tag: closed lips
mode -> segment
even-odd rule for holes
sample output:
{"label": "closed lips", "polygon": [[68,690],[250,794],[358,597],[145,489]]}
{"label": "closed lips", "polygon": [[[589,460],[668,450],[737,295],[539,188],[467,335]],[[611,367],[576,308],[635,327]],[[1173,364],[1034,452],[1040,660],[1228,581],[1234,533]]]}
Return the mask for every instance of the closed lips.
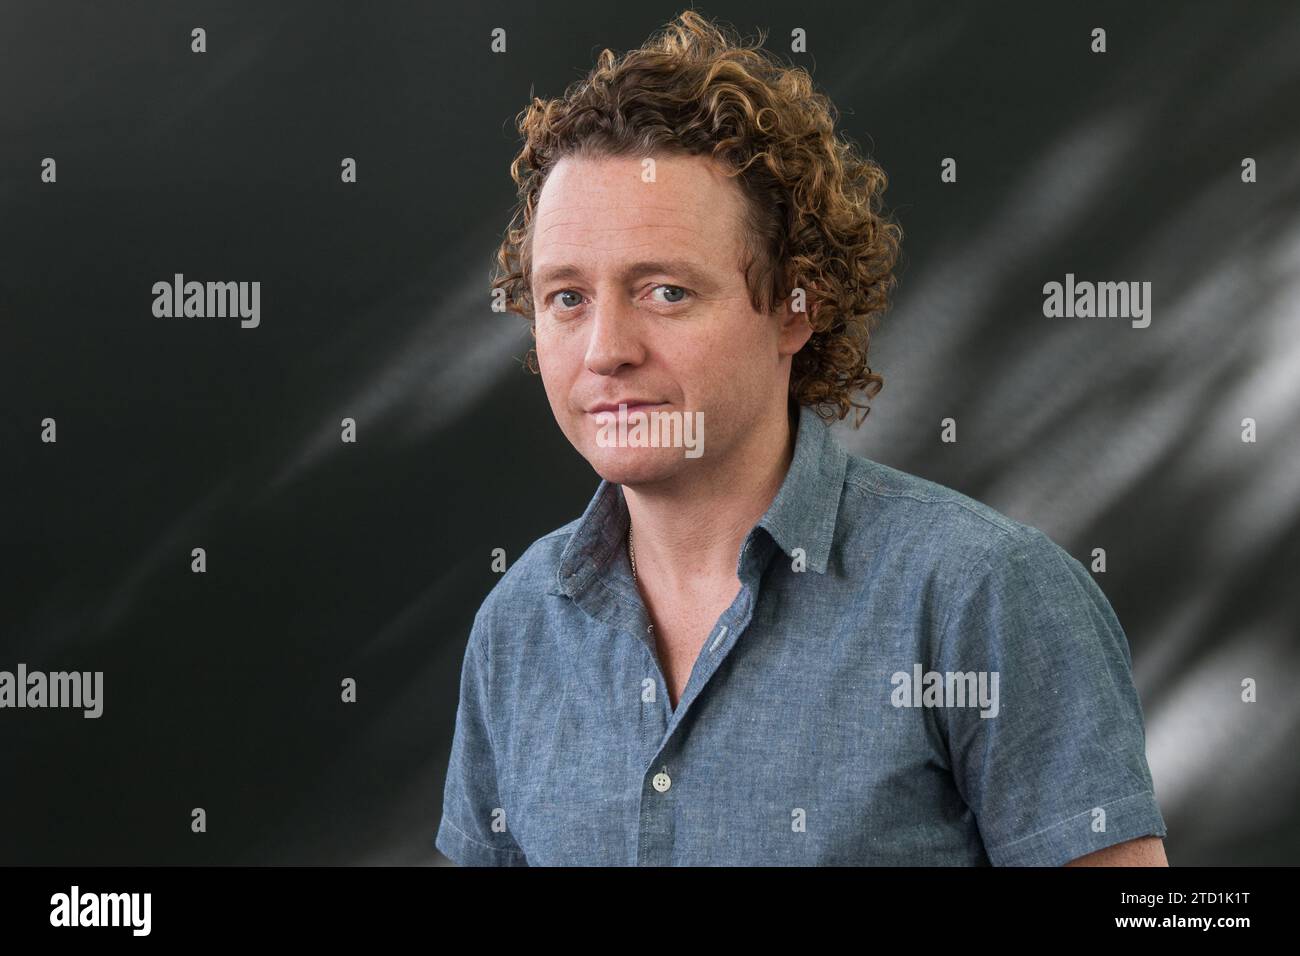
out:
{"label": "closed lips", "polygon": [[611,404],[602,404],[589,409],[589,413],[610,412],[618,412],[621,403],[629,409],[640,406],[654,406],[666,403],[656,401],[637,399],[625,400]]}

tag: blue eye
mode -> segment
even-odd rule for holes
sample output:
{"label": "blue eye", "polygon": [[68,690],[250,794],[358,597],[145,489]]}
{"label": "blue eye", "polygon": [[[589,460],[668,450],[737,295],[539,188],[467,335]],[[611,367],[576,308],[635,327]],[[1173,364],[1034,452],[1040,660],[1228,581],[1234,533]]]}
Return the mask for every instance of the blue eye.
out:
{"label": "blue eye", "polygon": [[655,287],[658,289],[671,290],[675,293],[680,294],[680,298],[669,298],[665,300],[668,304],[677,304],[683,301],[688,291],[681,287],[672,285],[663,284]]}

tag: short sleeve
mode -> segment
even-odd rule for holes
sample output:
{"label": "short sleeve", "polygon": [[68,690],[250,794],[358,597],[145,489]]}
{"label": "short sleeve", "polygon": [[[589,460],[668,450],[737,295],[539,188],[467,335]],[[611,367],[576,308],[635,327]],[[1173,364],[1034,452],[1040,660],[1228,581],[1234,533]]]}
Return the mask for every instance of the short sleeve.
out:
{"label": "short sleeve", "polygon": [[435,840],[436,848],[456,863],[465,866],[527,866],[526,856],[505,827],[505,815],[498,796],[495,756],[488,718],[489,663],[483,649],[480,619],[476,616],[463,659],[458,707],[445,784],[441,822]]}
{"label": "short sleeve", "polygon": [[938,723],[944,730],[956,784],[974,814],[990,861],[998,866],[1058,866],[1105,847],[1149,835],[1166,836],[1146,757],[1143,715],[1133,680],[1129,644],[1113,609],[1087,569],[1040,530],[1027,526],[998,544],[971,568],[957,603],[949,609],[938,656],[942,673],[985,674],[987,692],[978,706],[940,706]]}

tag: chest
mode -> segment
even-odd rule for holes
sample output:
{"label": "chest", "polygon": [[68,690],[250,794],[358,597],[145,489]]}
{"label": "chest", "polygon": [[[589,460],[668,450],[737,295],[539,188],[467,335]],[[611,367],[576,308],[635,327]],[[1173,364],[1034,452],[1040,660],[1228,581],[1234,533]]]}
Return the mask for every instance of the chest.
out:
{"label": "chest", "polygon": [[[502,806],[514,837],[535,865],[624,865],[641,863],[701,865],[900,865],[974,863],[981,859],[978,831],[916,712],[891,706],[887,690],[897,654],[846,654],[843,636],[852,629],[740,624],[728,617],[733,630],[713,653],[726,655],[696,696],[671,705],[655,687],[654,663],[635,635],[614,628],[592,633],[590,643],[562,645],[563,661],[535,661],[497,691],[509,704],[509,717],[497,722]],[[669,683],[683,685],[692,668],[709,674],[710,646],[721,627],[715,617],[684,648],[664,642],[665,669],[678,674]]]}
{"label": "chest", "polygon": [[667,688],[671,705],[676,708],[701,652],[716,635],[719,620],[734,600],[734,593],[722,599],[715,595],[695,599],[683,598],[659,600],[650,613],[654,624],[653,634],[658,660]]}

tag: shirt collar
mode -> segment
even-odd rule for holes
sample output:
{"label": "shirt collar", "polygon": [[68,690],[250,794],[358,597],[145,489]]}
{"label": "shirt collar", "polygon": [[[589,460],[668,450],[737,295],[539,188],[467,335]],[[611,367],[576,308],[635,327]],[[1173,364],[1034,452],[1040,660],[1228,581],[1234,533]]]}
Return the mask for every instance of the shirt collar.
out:
{"label": "shirt collar", "polygon": [[775,499],[758,524],[767,530],[788,556],[797,548],[803,549],[808,567],[818,573],[825,573],[832,544],[847,462],[847,454],[830,433],[830,426],[808,406],[800,406],[795,450],[789,470]]}
{"label": "shirt collar", "polygon": [[[847,454],[830,433],[830,426],[808,406],[799,406],[795,447],[790,466],[775,499],[754,528],[763,527],[787,556],[802,548],[808,569],[824,574],[830,553],[847,464]],[[629,518],[621,486],[602,479],[560,556],[552,594],[573,595],[587,587],[593,578],[604,573],[626,540]]]}

